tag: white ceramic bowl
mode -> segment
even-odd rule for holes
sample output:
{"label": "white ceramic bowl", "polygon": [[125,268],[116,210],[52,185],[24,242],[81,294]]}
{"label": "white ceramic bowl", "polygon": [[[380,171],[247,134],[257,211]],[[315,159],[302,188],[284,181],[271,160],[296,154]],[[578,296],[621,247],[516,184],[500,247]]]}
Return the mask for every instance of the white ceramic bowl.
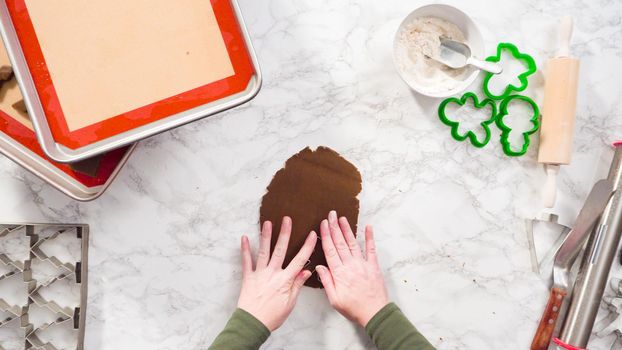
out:
{"label": "white ceramic bowl", "polygon": [[409,14],[402,22],[399,27],[394,39],[394,60],[396,68],[402,79],[414,90],[423,95],[434,97],[446,97],[457,94],[465,90],[476,78],[480,71],[479,69],[470,68],[471,72],[465,76],[464,80],[453,89],[440,92],[435,88],[417,81],[411,76],[405,73],[397,60],[398,52],[400,48],[399,40],[399,35],[404,29],[406,25],[416,18],[421,17],[436,17],[445,20],[454,24],[462,31],[466,39],[466,43],[470,46],[473,56],[483,59],[485,54],[483,38],[481,33],[471,18],[459,9],[448,5],[440,4],[432,4],[418,8]]}

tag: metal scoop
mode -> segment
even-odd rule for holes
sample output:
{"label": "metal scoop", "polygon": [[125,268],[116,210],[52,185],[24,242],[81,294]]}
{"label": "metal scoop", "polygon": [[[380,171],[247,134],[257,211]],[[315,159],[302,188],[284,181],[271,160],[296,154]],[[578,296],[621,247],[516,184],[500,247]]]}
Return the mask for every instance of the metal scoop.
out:
{"label": "metal scoop", "polygon": [[471,65],[477,68],[494,74],[498,74],[502,72],[502,66],[498,64],[478,59],[472,56],[470,47],[463,43],[442,37],[440,38],[441,44],[439,56],[429,57],[451,68],[457,69],[462,68],[468,65]]}

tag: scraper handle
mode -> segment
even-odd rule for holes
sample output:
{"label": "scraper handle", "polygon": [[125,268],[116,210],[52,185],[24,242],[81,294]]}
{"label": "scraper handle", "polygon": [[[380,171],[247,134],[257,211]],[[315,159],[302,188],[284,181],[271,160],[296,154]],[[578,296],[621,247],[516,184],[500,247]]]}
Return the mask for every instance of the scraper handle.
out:
{"label": "scraper handle", "polygon": [[552,339],[552,338],[564,299],[567,294],[565,290],[558,288],[552,288],[549,299],[541,319],[537,330],[531,345],[531,350],[547,350]]}

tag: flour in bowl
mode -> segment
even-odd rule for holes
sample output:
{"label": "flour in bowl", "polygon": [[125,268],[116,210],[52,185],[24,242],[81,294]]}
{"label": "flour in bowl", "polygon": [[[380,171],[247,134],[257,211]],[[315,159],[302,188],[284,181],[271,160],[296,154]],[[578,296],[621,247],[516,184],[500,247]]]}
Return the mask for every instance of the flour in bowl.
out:
{"label": "flour in bowl", "polygon": [[406,24],[398,34],[396,45],[396,64],[401,71],[405,80],[420,86],[430,93],[441,93],[449,91],[459,86],[471,73],[471,68],[452,69],[430,58],[438,54],[440,50],[440,37],[445,37],[457,41],[466,42],[464,35],[455,24],[436,17],[419,17]]}

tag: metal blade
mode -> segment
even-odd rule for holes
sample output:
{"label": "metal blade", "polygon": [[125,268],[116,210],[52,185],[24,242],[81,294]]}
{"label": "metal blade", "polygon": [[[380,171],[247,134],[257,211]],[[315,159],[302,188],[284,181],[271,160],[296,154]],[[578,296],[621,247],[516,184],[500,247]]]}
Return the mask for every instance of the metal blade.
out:
{"label": "metal blade", "polygon": [[569,270],[589,235],[592,228],[604,210],[613,194],[614,190],[612,182],[608,180],[599,180],[593,187],[576,219],[575,224],[560,247],[555,257],[554,266],[554,284],[561,287],[568,288]]}

